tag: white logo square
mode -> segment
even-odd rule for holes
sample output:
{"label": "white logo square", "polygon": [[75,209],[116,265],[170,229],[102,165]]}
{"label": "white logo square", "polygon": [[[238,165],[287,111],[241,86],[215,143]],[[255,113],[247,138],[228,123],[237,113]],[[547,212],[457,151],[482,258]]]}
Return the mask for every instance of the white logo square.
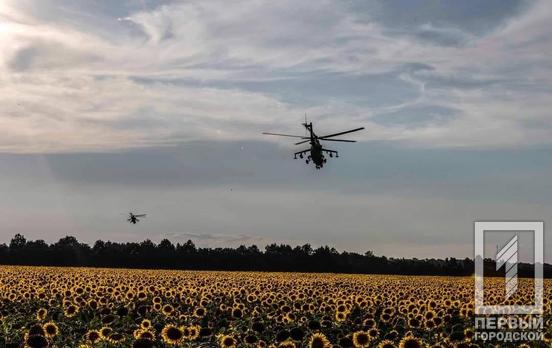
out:
{"label": "white logo square", "polygon": [[[475,314],[480,315],[491,314],[489,315],[510,314],[518,315],[535,314],[543,314],[543,279],[544,249],[544,223],[540,221],[476,221],[474,225],[475,237]],[[509,305],[505,306],[497,305],[492,305],[488,306],[484,305],[484,235],[486,231],[501,232],[524,231],[529,231],[534,233],[534,305]],[[518,247],[517,236],[514,236],[501,250],[497,250],[496,261],[498,266],[505,267],[506,277],[506,295],[508,299],[517,289],[517,261]]]}

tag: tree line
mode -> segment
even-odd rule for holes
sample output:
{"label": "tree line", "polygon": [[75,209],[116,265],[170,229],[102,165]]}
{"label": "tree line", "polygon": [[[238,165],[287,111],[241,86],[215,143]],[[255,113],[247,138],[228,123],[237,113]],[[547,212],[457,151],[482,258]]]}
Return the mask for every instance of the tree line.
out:
{"label": "tree line", "polygon": [[[16,234],[8,245],[0,243],[0,264],[11,265],[112,267],[119,268],[170,269],[206,270],[316,272],[380,274],[465,276],[474,274],[474,261],[468,258],[460,260],[455,258],[437,259],[422,259],[390,258],[374,255],[370,250],[363,254],[351,252],[339,252],[334,248],[326,246],[314,248],[309,244],[294,247],[284,244],[269,244],[262,250],[255,245],[232,248],[199,248],[190,240],[182,244],[174,244],[166,238],[157,244],[148,239],[140,243],[132,242],[122,243],[98,240],[92,246],[78,241],[75,237],[67,236],[52,244],[48,244],[43,240],[28,241],[22,234]],[[519,264],[519,276],[532,277],[533,273],[532,264]],[[485,260],[485,275],[502,275],[495,269],[493,260]],[[552,277],[552,267],[545,264],[545,276]]]}

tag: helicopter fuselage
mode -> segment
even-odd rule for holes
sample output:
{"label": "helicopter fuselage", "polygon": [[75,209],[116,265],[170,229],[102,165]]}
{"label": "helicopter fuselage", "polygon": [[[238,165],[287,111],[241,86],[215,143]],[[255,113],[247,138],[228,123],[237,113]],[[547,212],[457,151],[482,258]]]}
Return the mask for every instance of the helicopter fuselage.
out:
{"label": "helicopter fuselage", "polygon": [[324,156],[322,150],[322,145],[317,141],[312,141],[311,146],[310,155],[311,159],[317,167],[323,167],[324,161]]}
{"label": "helicopter fuselage", "polygon": [[304,123],[305,128],[308,130],[310,137],[310,143],[311,147],[310,152],[310,159],[315,165],[318,170],[323,167],[325,160],[323,153],[323,147],[318,138],[314,132],[312,127],[312,123]]}

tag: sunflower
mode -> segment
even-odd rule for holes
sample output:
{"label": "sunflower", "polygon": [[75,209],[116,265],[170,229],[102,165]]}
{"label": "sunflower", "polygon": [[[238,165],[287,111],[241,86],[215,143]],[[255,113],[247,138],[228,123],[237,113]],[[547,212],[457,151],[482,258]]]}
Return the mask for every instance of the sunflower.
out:
{"label": "sunflower", "polygon": [[79,311],[79,307],[78,307],[75,305],[71,304],[64,308],[64,313],[66,317],[70,318],[75,316]]}
{"label": "sunflower", "polygon": [[411,335],[407,335],[401,340],[399,344],[399,348],[416,348],[425,347],[426,345],[419,339]]}
{"label": "sunflower", "polygon": [[112,344],[117,344],[123,342],[125,339],[124,335],[123,335],[119,333],[112,333],[107,339],[108,342]]}
{"label": "sunflower", "polygon": [[98,307],[98,302],[96,300],[92,299],[87,302],[88,307],[92,309],[92,310],[96,310]]}
{"label": "sunflower", "polygon": [[107,339],[113,331],[114,330],[109,327],[102,327],[99,331],[102,339]]}
{"label": "sunflower", "polygon": [[470,328],[466,328],[464,331],[464,335],[467,340],[471,340],[473,338],[474,334],[474,330]]}
{"label": "sunflower", "polygon": [[146,331],[148,331],[142,328],[139,328],[133,331],[133,336],[135,339],[139,339],[140,338],[142,333]]}
{"label": "sunflower", "polygon": [[408,321],[408,325],[413,328],[418,328],[420,325],[420,321],[416,318],[410,318]]}
{"label": "sunflower", "polygon": [[169,304],[162,306],[162,311],[164,315],[169,316],[174,312],[174,307]]}
{"label": "sunflower", "polygon": [[37,311],[36,316],[37,320],[41,321],[44,320],[48,312],[45,308],[41,308]]}
{"label": "sunflower", "polygon": [[221,348],[234,348],[237,346],[237,342],[234,337],[233,337],[229,335],[225,335],[221,337],[220,340],[219,344]]}
{"label": "sunflower", "polygon": [[187,330],[187,338],[191,340],[194,340],[198,338],[201,330],[201,326],[197,325],[191,325],[186,328]]}
{"label": "sunflower", "polygon": [[424,327],[429,330],[431,331],[432,330],[436,327],[435,321],[432,319],[424,321]]}
{"label": "sunflower", "polygon": [[95,343],[102,339],[102,335],[103,336],[99,331],[95,330],[89,330],[85,335],[86,342],[87,341],[91,343]]}
{"label": "sunflower", "polygon": [[392,342],[394,341],[388,340],[384,340],[378,344],[378,348],[396,348],[396,345]]}
{"label": "sunflower", "polygon": [[291,340],[287,340],[282,342],[278,345],[278,348],[296,348],[296,344],[292,341]]}
{"label": "sunflower", "polygon": [[140,328],[147,329],[151,328],[152,324],[150,320],[148,319],[144,319],[144,321],[143,319],[140,325],[142,327]]}
{"label": "sunflower", "polygon": [[138,338],[140,339],[144,339],[155,340],[155,335],[152,331],[141,329],[141,331]]}
{"label": "sunflower", "polygon": [[45,336],[48,338],[52,338],[56,336],[59,332],[59,329],[57,325],[53,322],[47,322],[42,326],[45,333]]}
{"label": "sunflower", "polygon": [[184,336],[183,331],[179,328],[171,324],[169,324],[164,327],[161,333],[161,335],[164,341],[165,342],[169,344],[175,345],[181,342]]}
{"label": "sunflower", "polygon": [[388,323],[391,319],[392,318],[390,314],[388,313],[382,313],[380,316],[380,320],[384,323]]}
{"label": "sunflower", "polygon": [[337,311],[335,315],[335,320],[338,322],[342,322],[346,320],[347,316],[347,312],[343,312]]}
{"label": "sunflower", "polygon": [[356,348],[364,347],[368,347],[372,338],[371,337],[368,333],[369,332],[362,331],[358,331],[353,334],[353,343]]}
{"label": "sunflower", "polygon": [[435,312],[431,310],[430,310],[426,312],[425,311],[424,317],[426,320],[430,320],[436,317],[436,312]]}
{"label": "sunflower", "polygon": [[373,329],[368,330],[368,335],[371,341],[379,337],[379,330],[375,328],[371,328]]}
{"label": "sunflower", "polygon": [[363,321],[363,325],[368,328],[372,328],[376,327],[377,323],[376,322],[373,318],[368,318]]}
{"label": "sunflower", "polygon": [[315,333],[310,337],[308,347],[311,348],[328,348],[332,347],[330,342],[324,334],[320,333]]}
{"label": "sunflower", "polygon": [[201,318],[205,316],[206,312],[205,308],[203,307],[199,307],[194,310],[194,316],[198,318]]}

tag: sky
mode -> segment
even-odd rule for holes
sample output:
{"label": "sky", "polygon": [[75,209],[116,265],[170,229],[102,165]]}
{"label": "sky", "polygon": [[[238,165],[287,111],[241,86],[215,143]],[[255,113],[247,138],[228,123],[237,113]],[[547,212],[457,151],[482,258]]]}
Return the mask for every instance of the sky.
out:
{"label": "sky", "polygon": [[[276,243],[330,245],[338,249],[398,257],[473,257],[473,222],[477,220],[538,220],[552,226],[552,122],[550,94],[552,90],[552,4],[546,0],[439,1],[435,0],[318,1],[314,2],[242,0],[238,1],[102,0],[3,0],[0,4],[0,242],[8,243],[15,233],[52,242],[70,234],[89,244],[96,240],[131,241],[171,239],[174,243],[192,239],[197,245],[210,247]],[[306,114],[320,135],[363,126],[366,130],[350,135],[356,144],[332,143],[327,146],[340,151],[340,158],[331,160],[319,171],[292,157],[299,148],[290,139],[262,136],[263,131],[304,135],[301,124]],[[130,211],[149,215],[137,225],[126,224],[124,216]]]}

